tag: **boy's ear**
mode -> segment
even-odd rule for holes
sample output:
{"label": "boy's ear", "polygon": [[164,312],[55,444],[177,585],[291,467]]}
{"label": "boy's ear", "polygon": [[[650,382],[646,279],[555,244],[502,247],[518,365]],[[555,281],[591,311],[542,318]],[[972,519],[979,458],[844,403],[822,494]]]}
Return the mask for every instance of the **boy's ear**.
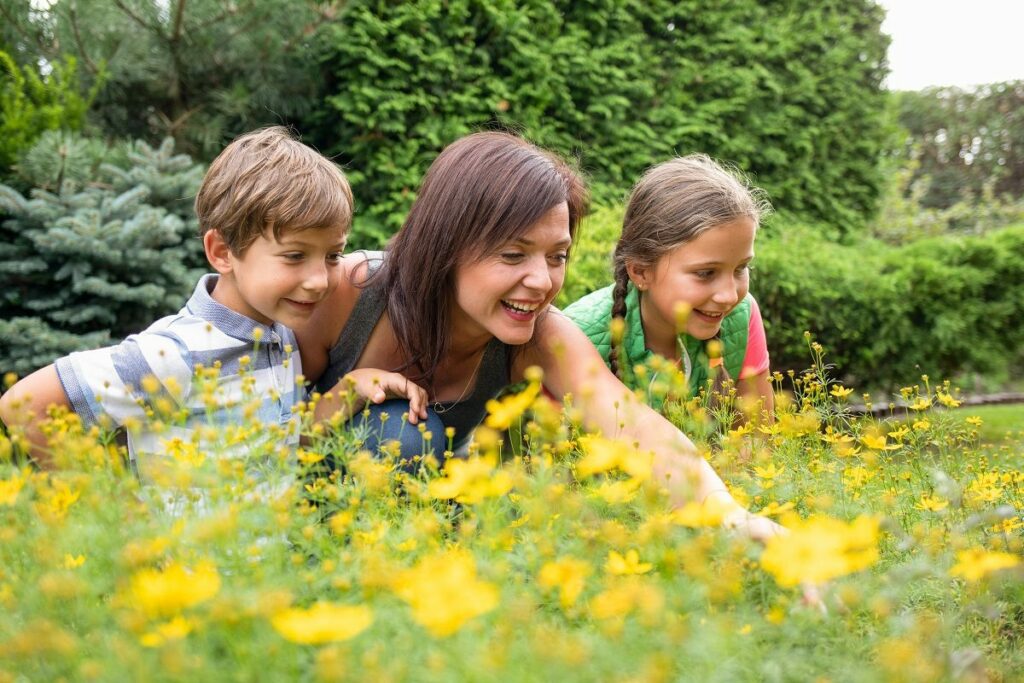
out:
{"label": "boy's ear", "polygon": [[203,236],[203,242],[206,256],[211,266],[219,273],[223,275],[229,273],[233,270],[233,255],[229,247],[218,230],[212,229],[206,232]]}
{"label": "boy's ear", "polygon": [[643,291],[647,289],[650,284],[650,279],[652,275],[650,268],[641,264],[634,262],[627,262],[626,267],[629,277],[638,290]]}

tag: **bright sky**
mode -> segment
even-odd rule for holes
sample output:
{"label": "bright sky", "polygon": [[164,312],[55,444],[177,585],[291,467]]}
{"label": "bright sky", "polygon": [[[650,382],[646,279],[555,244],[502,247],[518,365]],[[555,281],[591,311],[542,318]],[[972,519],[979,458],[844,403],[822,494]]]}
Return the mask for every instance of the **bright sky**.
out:
{"label": "bright sky", "polygon": [[915,90],[930,86],[949,85],[964,87],[1000,81],[1024,80],[1024,0],[877,0],[888,11],[882,30],[893,38],[889,50],[890,73],[886,85],[893,90]]}

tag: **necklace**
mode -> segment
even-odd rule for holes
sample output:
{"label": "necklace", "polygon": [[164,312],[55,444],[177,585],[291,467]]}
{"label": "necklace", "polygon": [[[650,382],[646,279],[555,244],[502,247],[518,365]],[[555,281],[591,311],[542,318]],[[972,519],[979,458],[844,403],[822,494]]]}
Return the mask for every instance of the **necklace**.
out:
{"label": "necklace", "polygon": [[482,366],[482,362],[487,350],[486,346],[481,353],[474,370],[464,387],[458,398],[450,402],[447,407],[443,407],[440,401],[435,401],[433,405],[434,412],[438,414],[446,413],[460,403],[465,397],[470,387],[475,381],[480,369]]}

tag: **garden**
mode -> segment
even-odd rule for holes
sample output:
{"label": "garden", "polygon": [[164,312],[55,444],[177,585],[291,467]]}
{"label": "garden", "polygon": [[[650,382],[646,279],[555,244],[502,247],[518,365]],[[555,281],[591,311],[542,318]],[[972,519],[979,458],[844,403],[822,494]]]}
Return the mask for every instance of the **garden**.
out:
{"label": "garden", "polygon": [[[764,316],[776,394],[772,419],[759,419],[729,381],[688,397],[682,373],[657,357],[632,372],[665,378],[651,385],[667,417],[691,437],[740,503],[791,530],[760,545],[722,527],[722,513],[710,505],[670,506],[647,453],[617,435],[589,432],[571,399],[552,401],[538,371],[491,403],[466,457],[405,463],[360,449],[360,430],[312,419],[320,394],[310,393],[292,423],[306,438],[297,453],[276,445],[243,396],[240,424],[210,426],[193,442],[171,439],[155,481],[139,482],[117,435],[56,410],[41,420],[55,469],[36,468],[17,429],[0,432],[0,680],[218,680],[1013,681],[1024,671],[1024,407],[1024,276],[1024,81],[910,92],[887,92],[883,10],[873,2],[796,2],[774,9],[750,0],[709,8],[675,2],[333,2],[86,0],[34,3],[0,0],[0,391],[64,354],[112,343],[179,309],[206,266],[191,203],[209,162],[235,135],[281,122],[345,168],[357,208],[348,248],[380,248],[401,224],[427,166],[446,144],[474,130],[512,130],[571,159],[588,179],[593,203],[571,252],[560,307],[607,284],[628,190],[647,167],[681,153],[705,152],[747,172],[775,207],[760,228],[750,285]],[[174,401],[145,385],[148,428],[160,434],[181,418]],[[256,476],[278,484],[270,498],[253,487]],[[423,442],[453,439],[420,429]],[[220,457],[243,446],[247,459]]]}

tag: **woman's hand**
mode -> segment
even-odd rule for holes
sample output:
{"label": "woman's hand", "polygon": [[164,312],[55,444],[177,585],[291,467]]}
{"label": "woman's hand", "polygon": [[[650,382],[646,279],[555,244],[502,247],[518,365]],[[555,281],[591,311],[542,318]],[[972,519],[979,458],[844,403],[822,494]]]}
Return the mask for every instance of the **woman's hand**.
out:
{"label": "woman's hand", "polygon": [[354,391],[362,400],[378,404],[389,398],[406,398],[410,403],[409,424],[417,424],[420,419],[427,419],[428,394],[424,389],[400,373],[385,371],[373,368],[361,368],[348,373],[339,381],[339,385]]}
{"label": "woman's hand", "polygon": [[389,398],[403,398],[408,400],[410,407],[408,418],[410,424],[417,424],[421,419],[425,420],[427,416],[428,395],[426,390],[400,373],[386,371],[375,368],[361,368],[350,372],[341,378],[331,391],[324,395],[317,405],[315,415],[317,420],[333,419],[340,413],[343,421],[362,410],[367,402],[378,404]]}

